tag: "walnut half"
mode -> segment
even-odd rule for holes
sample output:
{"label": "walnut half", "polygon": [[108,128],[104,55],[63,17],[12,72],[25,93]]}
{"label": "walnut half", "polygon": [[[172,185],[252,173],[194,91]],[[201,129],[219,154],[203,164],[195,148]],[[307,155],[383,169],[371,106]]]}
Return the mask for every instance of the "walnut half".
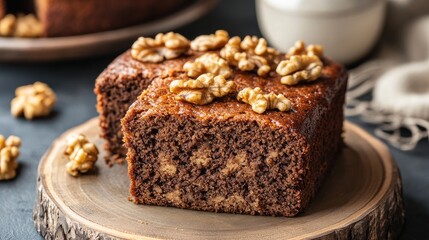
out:
{"label": "walnut half", "polygon": [[194,104],[201,105],[207,104],[213,101],[217,97],[222,97],[233,91],[235,84],[233,81],[228,81],[221,75],[216,76],[210,73],[200,75],[197,79],[185,80],[175,80],[171,82],[170,87],[170,91],[177,94],[177,99],[186,101]]}
{"label": "walnut half", "polygon": [[0,20],[0,36],[12,37],[33,38],[40,37],[43,32],[43,26],[39,20],[32,14],[25,15],[21,15],[16,16],[11,14],[7,14],[4,18]]}
{"label": "walnut half", "polygon": [[14,35],[16,24],[17,21],[15,16],[11,14],[8,14],[0,20],[0,36],[3,36],[10,37]]}
{"label": "walnut half", "polygon": [[281,61],[277,67],[276,72],[282,76],[281,83],[287,85],[295,85],[302,81],[312,81],[316,80],[320,76],[322,72],[323,64],[321,60],[315,55],[294,55],[289,60],[285,60]]}
{"label": "walnut half", "polygon": [[262,91],[259,87],[253,89],[251,88],[245,88],[239,92],[237,96],[237,100],[244,102],[251,105],[254,112],[261,114],[265,112],[266,110],[277,109],[280,111],[287,111],[291,109],[291,102],[282,94],[277,95],[273,93],[265,94]]}
{"label": "walnut half", "polygon": [[193,62],[186,62],[183,67],[183,70],[187,71],[187,75],[195,78],[203,74],[207,73],[211,73],[215,75],[222,75],[227,79],[232,76],[232,70],[229,66],[228,62],[220,57],[215,53],[206,53],[199,57]]}
{"label": "walnut half", "polygon": [[149,38],[141,37],[136,40],[132,46],[131,51],[131,55],[133,58],[142,62],[147,62],[156,63],[164,61],[166,59],[173,59],[178,57],[182,54],[188,50],[190,45],[189,40],[180,34],[172,32],[165,34],[161,33],[157,34],[155,38]]}
{"label": "walnut half", "polygon": [[20,138],[13,136],[9,136],[6,141],[3,135],[0,135],[0,180],[9,180],[15,178],[17,166],[18,166],[17,159],[19,155],[19,148],[21,144]]}
{"label": "walnut half", "polygon": [[68,155],[70,160],[66,165],[66,169],[69,174],[73,176],[77,176],[81,173],[85,173],[94,168],[95,162],[97,161],[99,152],[95,144],[91,143],[87,139],[84,135],[80,134],[81,135],[72,135],[68,137],[67,142],[67,147],[65,151],[65,155]]}
{"label": "walnut half", "polygon": [[272,48],[267,46],[267,41],[263,38],[259,38],[255,36],[246,36],[242,41],[240,37],[237,36],[230,39],[220,53],[222,58],[228,61],[230,65],[238,67],[241,71],[256,71],[259,76],[266,76],[271,70],[272,65],[275,65],[278,61],[279,54],[276,50]]}
{"label": "walnut half", "polygon": [[229,38],[229,33],[224,30],[217,30],[214,34],[206,35],[202,35],[195,38],[191,43],[191,48],[194,50],[199,51],[203,51],[216,50],[221,48],[228,42]]}
{"label": "walnut half", "polygon": [[312,44],[307,46],[306,48],[306,44],[302,41],[296,41],[293,47],[291,47],[286,55],[286,58],[289,58],[296,55],[315,55],[322,59],[323,56],[323,47],[320,45]]}
{"label": "walnut half", "polygon": [[48,116],[56,102],[56,96],[52,89],[48,85],[40,82],[36,82],[31,85],[22,86],[16,89],[15,93],[16,97],[12,100],[11,105],[11,114],[16,117],[23,116],[27,119],[31,120],[32,119],[38,117]]}

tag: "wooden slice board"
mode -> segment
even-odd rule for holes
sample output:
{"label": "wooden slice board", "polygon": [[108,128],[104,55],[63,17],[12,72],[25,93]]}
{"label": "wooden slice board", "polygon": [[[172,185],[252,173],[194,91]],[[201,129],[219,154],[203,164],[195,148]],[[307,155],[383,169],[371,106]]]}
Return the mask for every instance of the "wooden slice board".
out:
{"label": "wooden slice board", "polygon": [[83,238],[102,239],[257,239],[395,239],[400,232],[404,219],[401,180],[398,170],[385,146],[358,127],[348,122],[345,123],[345,139],[347,146],[322,188],[305,213],[293,218],[255,216],[205,212],[164,207],[136,205],[127,201],[129,184],[126,165],[107,167],[102,160],[97,162],[97,170],[92,173],[76,178],[69,176],[64,169],[68,159],[63,155],[66,137],[73,133],[83,133],[100,148],[101,154],[99,159],[103,159],[105,152],[101,151],[103,142],[99,137],[98,119],[93,119],[65,133],[55,141],[40,162],[36,204],[34,208],[33,216],[36,228],[46,239],[78,239]]}
{"label": "wooden slice board", "polygon": [[138,25],[119,29],[95,33],[73,36],[50,38],[27,39],[21,38],[5,38],[0,37],[0,61],[47,61],[92,57],[130,48],[132,42],[140,36],[144,35],[148,36],[160,32],[164,32],[187,24],[201,17],[213,8],[217,4],[218,0],[199,0],[189,6],[171,15],[155,20]]}

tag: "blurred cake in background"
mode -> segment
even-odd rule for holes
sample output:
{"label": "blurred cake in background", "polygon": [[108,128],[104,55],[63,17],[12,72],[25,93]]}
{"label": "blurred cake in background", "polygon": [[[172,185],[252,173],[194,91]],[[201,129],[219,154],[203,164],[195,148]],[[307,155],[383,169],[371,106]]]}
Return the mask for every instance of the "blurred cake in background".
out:
{"label": "blurred cake in background", "polygon": [[11,0],[0,0],[0,36],[7,37],[55,37],[77,35],[98,32],[120,28],[139,24],[143,22],[165,16],[174,12],[194,1],[195,0],[122,0],[120,1],[112,0]]}

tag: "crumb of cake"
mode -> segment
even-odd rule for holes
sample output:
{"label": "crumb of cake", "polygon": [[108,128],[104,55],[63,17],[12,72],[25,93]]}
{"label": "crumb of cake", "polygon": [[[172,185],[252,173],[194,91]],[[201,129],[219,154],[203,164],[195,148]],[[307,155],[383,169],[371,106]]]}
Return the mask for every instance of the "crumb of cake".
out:
{"label": "crumb of cake", "polygon": [[220,204],[224,201],[225,201],[225,197],[223,196],[214,196],[216,197],[212,198],[209,200],[210,204],[212,204],[216,206]]}
{"label": "crumb of cake", "polygon": [[238,195],[232,195],[224,200],[224,204],[227,206],[237,207],[241,207],[247,204],[247,203],[243,197]]}
{"label": "crumb of cake", "polygon": [[30,85],[23,86],[16,89],[15,93],[16,97],[12,100],[11,105],[11,114],[16,117],[23,116],[29,120],[39,117],[47,116],[51,113],[52,109],[56,102],[56,96],[52,89],[46,84],[41,82],[37,82]]}
{"label": "crumb of cake", "polygon": [[19,150],[21,143],[20,138],[15,136],[9,136],[6,140],[3,135],[0,135],[0,180],[9,180],[15,178],[16,174],[16,170],[18,165],[17,160],[20,152]]}
{"label": "crumb of cake", "polygon": [[180,203],[182,202],[181,197],[181,195],[180,190],[175,190],[171,192],[170,192],[166,194],[165,193],[165,198],[171,202],[174,203]]}
{"label": "crumb of cake", "polygon": [[226,95],[234,90],[235,85],[233,81],[228,81],[221,75],[216,76],[210,73],[205,74],[201,75],[196,79],[186,80],[175,80],[171,82],[170,87],[170,91],[177,94],[177,99],[186,101],[194,104],[201,105],[207,104],[213,101],[217,97],[222,97]]}
{"label": "crumb of cake", "polygon": [[279,153],[278,155],[278,152],[274,151],[270,151],[272,152],[269,152],[269,154],[265,161],[267,165],[273,165],[274,163],[274,159],[278,157]]}
{"label": "crumb of cake", "polygon": [[154,186],[153,189],[157,194],[162,194],[163,191],[162,191],[161,187],[157,186]]}
{"label": "crumb of cake", "polygon": [[180,34],[172,32],[165,34],[161,33],[157,34],[155,38],[151,38],[141,37],[136,40],[132,46],[131,50],[131,54],[133,58],[142,62],[147,62],[156,63],[164,61],[166,59],[173,59],[178,57],[184,53],[188,50],[190,45],[189,40]]}
{"label": "crumb of cake", "polygon": [[203,51],[216,50],[221,48],[225,46],[229,39],[229,35],[227,31],[223,30],[218,30],[214,33],[216,34],[205,35],[201,35],[195,38],[191,43],[191,49],[198,51]]}
{"label": "crumb of cake", "polygon": [[234,157],[228,160],[225,167],[220,172],[224,175],[228,175],[234,172],[239,172],[245,175],[250,176],[254,175],[255,171],[249,164],[247,159],[248,157],[246,153],[244,152],[240,152]]}
{"label": "crumb of cake", "polygon": [[290,58],[291,56],[300,55],[315,55],[322,59],[323,55],[323,47],[320,45],[312,44],[307,47],[306,48],[306,44],[302,41],[300,40],[295,42],[294,46],[291,47],[286,55],[286,58]]}
{"label": "crumb of cake", "polygon": [[176,166],[172,163],[171,159],[170,159],[165,155],[167,154],[162,154],[159,156],[160,162],[160,169],[161,173],[162,173],[166,175],[171,175],[169,176],[175,175],[177,170]]}
{"label": "crumb of cake", "polygon": [[11,37],[32,38],[36,38],[41,36],[43,32],[43,27],[41,23],[33,14],[21,15],[16,16],[12,14],[7,14],[4,18],[0,20],[0,36]]}
{"label": "crumb of cake", "polygon": [[315,55],[297,55],[289,57],[291,59],[281,61],[277,67],[276,72],[282,76],[281,83],[287,85],[295,85],[302,81],[313,81],[319,78],[322,72],[323,64],[321,60]]}
{"label": "crumb of cake", "polygon": [[277,109],[282,112],[287,111],[291,109],[291,104],[290,100],[286,98],[282,93],[277,95],[273,93],[265,94],[262,91],[259,87],[253,89],[248,87],[243,89],[239,92],[237,96],[237,100],[241,101],[248,104],[252,106],[252,110],[257,113],[261,114],[268,110]]}
{"label": "crumb of cake", "polygon": [[240,37],[237,36],[230,39],[220,53],[222,57],[226,60],[233,66],[237,67],[243,71],[256,71],[259,76],[266,76],[271,70],[273,65],[278,64],[279,53],[273,48],[267,46],[267,41],[263,38],[259,38],[255,36],[246,36],[242,41]]}
{"label": "crumb of cake", "polygon": [[76,177],[81,173],[85,173],[94,168],[95,162],[97,161],[99,152],[95,144],[91,143],[87,139],[84,135],[80,134],[81,135],[72,135],[67,138],[67,147],[64,154],[68,156],[70,161],[66,165],[66,169],[69,174]]}
{"label": "crumb of cake", "polygon": [[187,72],[188,76],[196,78],[203,74],[207,73],[211,73],[215,75],[222,75],[227,79],[232,76],[232,70],[229,66],[228,62],[219,56],[215,53],[206,53],[192,61],[186,62],[183,67],[183,70]]}
{"label": "crumb of cake", "polygon": [[199,167],[203,167],[207,165],[212,159],[210,156],[211,151],[208,145],[204,145],[194,152],[192,154],[189,160],[192,163]]}

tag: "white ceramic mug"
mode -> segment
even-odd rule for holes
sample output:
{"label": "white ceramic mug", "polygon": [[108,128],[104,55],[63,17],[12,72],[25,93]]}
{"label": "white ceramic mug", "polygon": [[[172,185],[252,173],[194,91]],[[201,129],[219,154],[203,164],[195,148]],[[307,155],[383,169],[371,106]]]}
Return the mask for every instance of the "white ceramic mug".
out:
{"label": "white ceramic mug", "polygon": [[381,32],[384,23],[386,0],[256,0],[256,5],[258,21],[262,33],[273,46],[283,51],[287,51],[293,45],[296,40],[303,40],[307,43],[322,44],[325,49],[326,55],[339,62],[347,64],[355,61],[365,56],[372,48],[376,42]]}

